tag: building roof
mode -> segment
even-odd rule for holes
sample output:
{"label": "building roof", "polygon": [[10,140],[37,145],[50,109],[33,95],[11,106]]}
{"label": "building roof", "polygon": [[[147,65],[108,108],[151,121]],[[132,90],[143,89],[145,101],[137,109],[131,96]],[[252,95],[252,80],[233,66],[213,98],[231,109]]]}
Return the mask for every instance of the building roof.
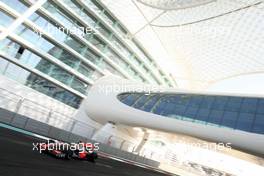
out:
{"label": "building roof", "polygon": [[180,87],[198,89],[205,88],[221,80],[241,75],[257,73],[262,73],[264,69],[264,48],[264,4],[263,0],[164,0],[103,0],[102,3],[109,8],[112,13],[126,26],[131,33],[129,37],[134,37],[141,42],[145,48],[161,66],[169,69]]}

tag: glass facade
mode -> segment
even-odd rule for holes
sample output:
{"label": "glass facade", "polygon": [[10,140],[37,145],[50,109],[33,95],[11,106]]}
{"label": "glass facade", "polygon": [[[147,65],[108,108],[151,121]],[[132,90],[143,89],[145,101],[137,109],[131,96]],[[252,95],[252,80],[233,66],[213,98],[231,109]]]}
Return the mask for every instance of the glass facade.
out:
{"label": "glass facade", "polygon": [[81,101],[81,97],[79,97],[57,85],[43,78],[12,63],[8,61],[1,57],[0,58],[0,72],[1,74],[19,82],[22,84],[47,95],[53,98],[63,102],[68,105],[73,107],[76,108],[78,107]]}
{"label": "glass facade", "polygon": [[[57,65],[52,63],[52,62],[42,58],[37,55],[33,53],[29,50],[24,48],[24,47],[17,43],[12,41],[9,39],[4,39],[4,40],[0,42],[0,51],[4,52],[7,56],[9,56],[15,60],[19,61],[25,65],[30,68],[34,68],[40,71],[45,74],[49,75],[50,77],[54,78],[64,84],[74,88],[73,81],[77,79],[76,77]],[[88,86],[87,84],[81,81],[78,81],[84,86],[81,88],[75,89],[78,91],[85,94],[86,89]]]}
{"label": "glass facade", "polygon": [[[64,103],[76,108],[81,101],[81,99],[75,91],[77,91],[85,96],[90,86],[98,79],[106,74],[114,74],[124,78],[134,79],[142,82],[160,85],[173,86],[172,82],[168,81],[165,75],[158,67],[154,60],[145,52],[137,41],[126,39],[129,33],[126,29],[116,18],[112,16],[110,11],[102,6],[99,1],[94,0],[80,1],[73,0],[57,1],[47,0],[42,6],[34,12],[20,25],[13,30],[5,39],[0,41],[0,51],[3,57],[1,57],[2,62],[7,57],[14,60],[13,66],[20,68],[19,63],[28,69],[25,71],[35,76],[24,76],[23,84],[59,100]],[[0,27],[3,28],[9,27],[19,16],[27,11],[30,6],[32,6],[31,1],[19,0],[0,0],[11,9],[1,7],[0,14]],[[40,78],[33,74],[33,70],[39,71],[47,76],[47,78],[53,78],[61,83],[61,87],[57,88],[66,97],[73,97],[66,100],[63,95],[52,95],[35,84],[28,84],[27,82],[36,80]],[[17,72],[12,73],[4,71],[5,67],[1,66],[0,72],[6,76],[21,82],[14,76]],[[45,85],[54,83],[45,81]],[[158,75],[163,82],[156,77]],[[68,90],[61,88],[66,86]],[[19,64],[15,65],[17,61]]]}
{"label": "glass facade", "polygon": [[211,125],[221,127],[236,129],[255,133],[264,134],[264,98],[245,97],[227,96],[210,95],[182,94],[152,94],[148,95],[143,93],[124,93],[119,95],[118,94],[118,99],[122,102],[127,105],[143,111],[149,112],[166,117],[189,121],[206,125]]}

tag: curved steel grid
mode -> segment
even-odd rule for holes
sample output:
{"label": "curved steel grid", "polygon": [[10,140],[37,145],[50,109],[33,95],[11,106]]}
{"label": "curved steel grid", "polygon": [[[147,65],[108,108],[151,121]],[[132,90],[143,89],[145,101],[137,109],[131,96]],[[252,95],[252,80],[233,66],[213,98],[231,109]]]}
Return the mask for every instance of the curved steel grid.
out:
{"label": "curved steel grid", "polygon": [[[163,58],[163,62],[167,55],[175,65],[175,71],[172,72],[180,87],[198,89],[203,89],[216,82],[239,75],[258,72],[259,73],[264,72],[264,62],[263,58],[264,52],[263,48],[264,46],[264,4],[262,0],[221,0],[205,5],[187,9],[166,11],[152,8],[136,1],[108,0],[105,3],[113,12],[128,28],[135,36],[155,58]],[[182,24],[195,21],[199,21],[189,25],[182,25],[175,27],[167,27],[169,25]],[[166,50],[166,53],[161,57],[159,52]],[[183,66],[180,71],[177,67],[179,64]],[[158,27],[153,25],[168,25],[163,27]],[[155,35],[159,40],[153,40]],[[198,20],[209,18],[210,19],[201,21]],[[179,82],[189,83],[184,85]]]}
{"label": "curved steel grid", "polygon": [[203,5],[213,2],[217,0],[188,0],[190,1],[182,0],[136,0],[139,2],[143,4],[151,7],[154,8],[162,10],[173,10],[182,9],[191,8]]}

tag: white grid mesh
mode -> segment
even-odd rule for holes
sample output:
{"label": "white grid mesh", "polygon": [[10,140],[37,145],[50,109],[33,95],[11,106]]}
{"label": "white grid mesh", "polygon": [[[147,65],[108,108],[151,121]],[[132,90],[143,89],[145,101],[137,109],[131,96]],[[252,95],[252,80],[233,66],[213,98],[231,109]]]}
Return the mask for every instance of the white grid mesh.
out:
{"label": "white grid mesh", "polygon": [[[188,87],[183,88],[203,88],[214,82],[231,77],[246,74],[263,72],[264,68],[264,51],[263,47],[264,43],[264,2],[257,0],[218,0],[214,2],[191,8],[167,11],[156,19],[155,18],[164,11],[152,8],[134,0],[105,0],[103,1],[110,9],[128,28],[132,34],[136,33],[135,37],[139,39],[146,48],[162,66],[162,62],[166,59],[173,58],[172,61],[176,66],[179,63],[184,66],[184,70],[178,71],[171,70],[178,82],[182,79],[189,82]],[[181,26],[178,25],[185,24]]]}

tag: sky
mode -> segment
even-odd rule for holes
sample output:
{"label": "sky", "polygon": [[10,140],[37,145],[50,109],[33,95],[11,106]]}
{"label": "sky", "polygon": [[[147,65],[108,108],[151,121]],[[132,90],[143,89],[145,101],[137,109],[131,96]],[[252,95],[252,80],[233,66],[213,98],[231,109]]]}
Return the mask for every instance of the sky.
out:
{"label": "sky", "polygon": [[221,81],[213,85],[208,88],[209,91],[217,92],[232,93],[252,94],[255,94],[264,95],[264,73],[262,74],[257,74],[245,75]]}

